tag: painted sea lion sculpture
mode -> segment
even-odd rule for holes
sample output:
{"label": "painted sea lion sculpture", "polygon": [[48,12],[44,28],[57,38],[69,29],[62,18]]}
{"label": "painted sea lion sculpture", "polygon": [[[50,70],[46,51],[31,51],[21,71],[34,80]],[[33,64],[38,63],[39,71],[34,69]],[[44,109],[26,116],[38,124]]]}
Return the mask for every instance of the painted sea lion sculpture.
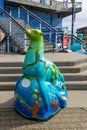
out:
{"label": "painted sea lion sculpture", "polygon": [[20,77],[16,84],[15,91],[15,107],[18,112],[22,115],[28,118],[43,120],[44,121],[48,119],[59,111],[61,108],[66,106],[67,104],[67,91],[64,78],[62,74],[56,66],[56,65],[44,57],[44,52],[43,35],[41,31],[36,29],[32,29],[30,30],[25,30],[25,33],[30,40],[30,45],[26,54],[22,68],[23,73],[22,77]]}

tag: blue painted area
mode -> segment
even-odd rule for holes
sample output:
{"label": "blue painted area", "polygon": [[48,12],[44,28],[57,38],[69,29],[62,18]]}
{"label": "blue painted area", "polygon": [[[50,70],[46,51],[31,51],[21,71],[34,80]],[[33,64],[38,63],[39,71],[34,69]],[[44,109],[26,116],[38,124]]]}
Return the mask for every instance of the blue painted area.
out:
{"label": "blue painted area", "polygon": [[45,21],[49,24],[51,25],[51,14],[47,12],[42,12],[34,10],[30,10],[37,15],[39,17]]}
{"label": "blue painted area", "polygon": [[79,33],[78,35],[77,33],[77,38],[80,38],[78,39],[82,40],[83,34]]}
{"label": "blue painted area", "polygon": [[[75,52],[81,50],[82,43],[80,41],[76,40],[73,44],[72,46],[71,44],[71,50]],[[81,33],[77,34],[77,38],[80,38],[78,39],[82,40],[83,34],[79,34]]]}
{"label": "blue painted area", "polygon": [[75,52],[81,50],[81,44],[78,42],[77,42],[72,45],[71,46],[71,50]]}
{"label": "blue painted area", "polygon": [[53,14],[52,19],[52,26],[56,28],[56,27],[61,29],[62,27],[62,18],[60,18],[62,17],[58,18],[58,14]]}
{"label": "blue painted area", "polygon": [[[12,7],[11,11],[13,12],[11,12],[13,17],[16,19],[18,18],[18,8],[14,7]],[[15,11],[14,12],[14,10],[15,10]]]}
{"label": "blue painted area", "polygon": [[[34,10],[31,11],[33,12],[39,17],[45,21],[52,26],[56,28],[60,28],[61,30],[62,26],[62,17],[58,18],[58,14],[54,14],[56,13],[52,14],[49,12],[50,13],[46,12],[42,12]],[[52,21],[51,22],[51,20],[52,20]]]}
{"label": "blue painted area", "polygon": [[4,8],[4,0],[0,0],[0,7]]}

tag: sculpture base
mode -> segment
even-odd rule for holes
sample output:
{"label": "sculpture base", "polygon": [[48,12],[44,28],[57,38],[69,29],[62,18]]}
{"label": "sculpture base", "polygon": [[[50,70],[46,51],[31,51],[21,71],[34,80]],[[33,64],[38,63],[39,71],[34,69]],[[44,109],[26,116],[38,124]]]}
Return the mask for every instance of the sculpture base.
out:
{"label": "sculpture base", "polygon": [[66,106],[67,104],[67,90],[63,88],[62,90],[58,85],[56,86],[52,84],[47,82],[41,84],[43,85],[41,87],[37,80],[30,80],[23,77],[21,77],[18,81],[16,85],[15,92],[15,104],[14,104],[17,111],[23,116],[27,118],[33,119],[40,120],[44,121],[47,120],[58,112],[59,112],[61,108]]}

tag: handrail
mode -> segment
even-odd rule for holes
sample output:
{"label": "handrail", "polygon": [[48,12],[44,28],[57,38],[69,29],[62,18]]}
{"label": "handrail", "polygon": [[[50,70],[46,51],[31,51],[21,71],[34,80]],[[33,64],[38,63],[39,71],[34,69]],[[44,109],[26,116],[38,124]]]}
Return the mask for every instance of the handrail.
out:
{"label": "handrail", "polygon": [[24,7],[25,6],[19,6],[22,8],[26,11],[33,15],[33,16],[43,23],[51,29],[56,32],[58,32],[58,30],[53,27],[43,20],[33,13],[29,10]]}
{"label": "handrail", "polygon": [[73,34],[69,34],[69,36],[73,37],[79,41],[80,41],[80,44],[84,43],[84,44],[86,43],[74,35]]}
{"label": "handrail", "polygon": [[15,24],[17,24],[24,30],[26,29],[20,24],[11,16],[10,17],[9,13],[7,13],[4,9],[0,7],[1,10],[9,17],[15,22],[17,23]]}

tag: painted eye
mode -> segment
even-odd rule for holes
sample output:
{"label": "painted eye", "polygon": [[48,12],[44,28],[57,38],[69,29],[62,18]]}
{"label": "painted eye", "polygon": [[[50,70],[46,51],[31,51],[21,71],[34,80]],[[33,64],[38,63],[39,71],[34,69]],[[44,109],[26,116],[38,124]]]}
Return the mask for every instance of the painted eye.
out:
{"label": "painted eye", "polygon": [[27,79],[23,79],[22,84],[22,86],[26,88],[30,86],[30,80]]}

